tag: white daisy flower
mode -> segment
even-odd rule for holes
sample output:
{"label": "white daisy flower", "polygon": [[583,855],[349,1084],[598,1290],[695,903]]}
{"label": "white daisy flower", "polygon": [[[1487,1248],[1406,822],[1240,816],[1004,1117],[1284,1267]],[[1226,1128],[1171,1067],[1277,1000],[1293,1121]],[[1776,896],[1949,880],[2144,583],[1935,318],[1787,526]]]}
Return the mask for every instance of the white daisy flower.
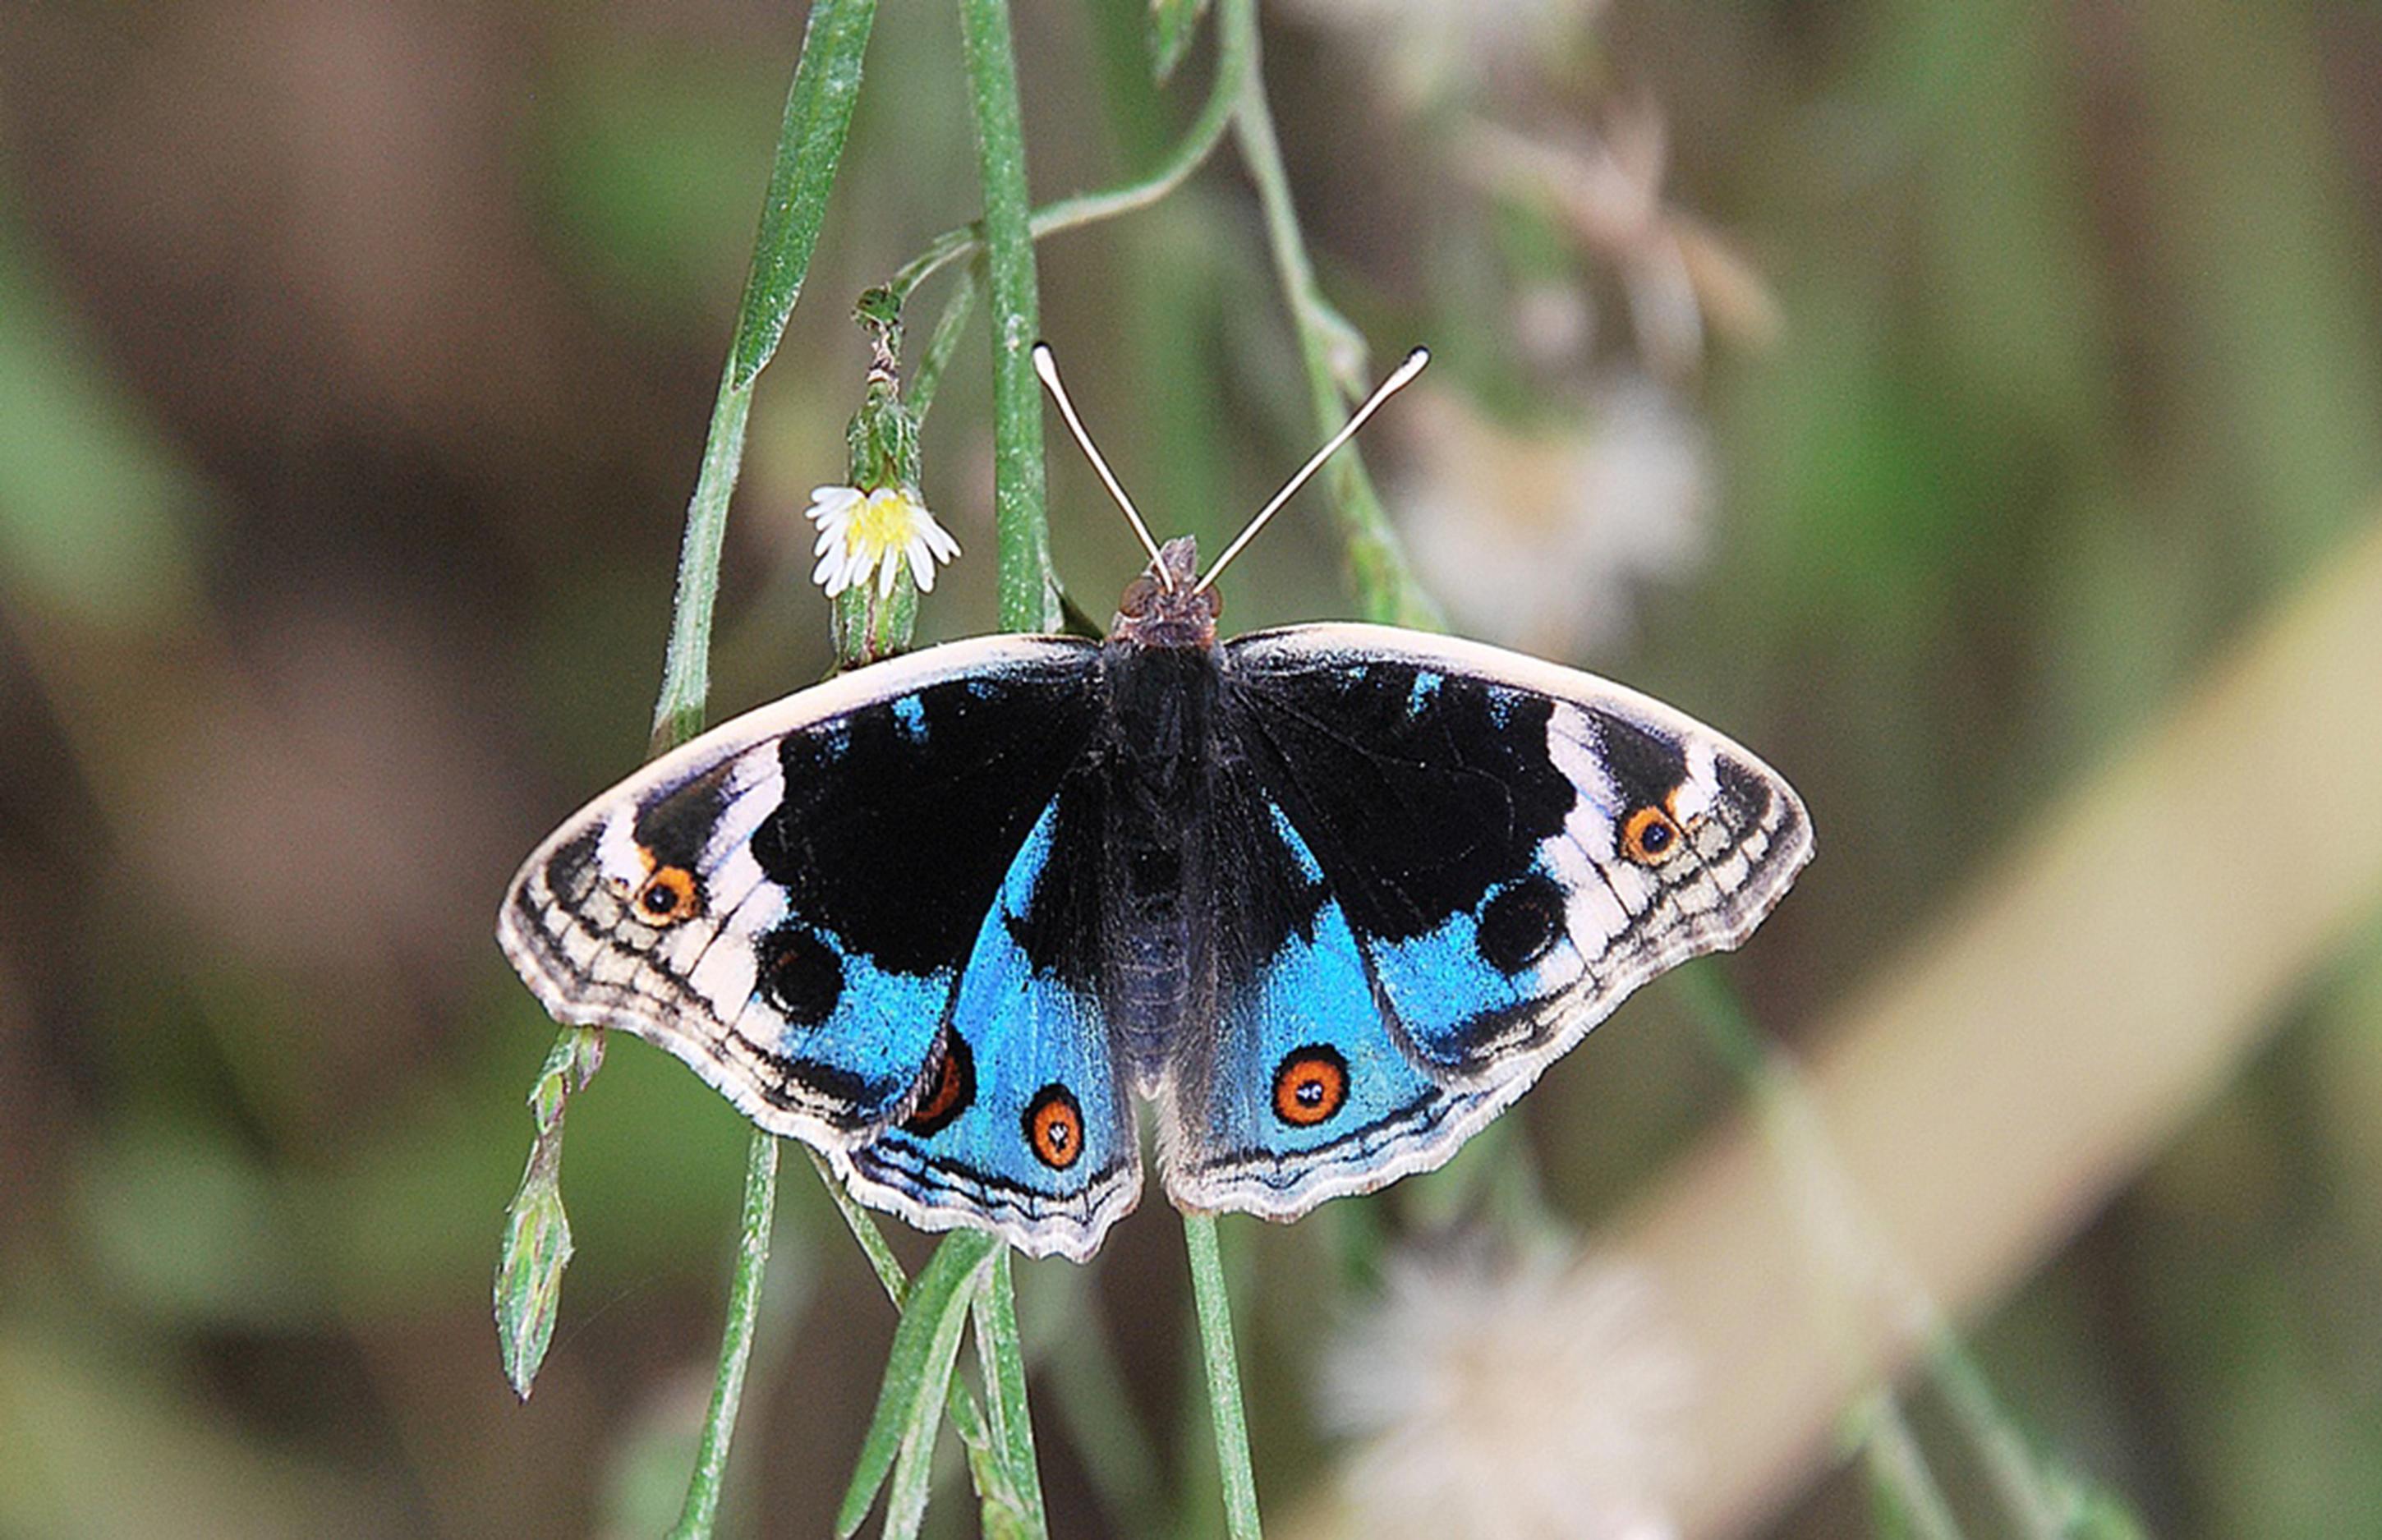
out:
{"label": "white daisy flower", "polygon": [[1676,1540],[1676,1503],[1695,1471],[1688,1442],[1696,1365],[1668,1327],[1652,1282],[1639,1268],[1556,1253],[1509,1258],[1478,1252],[1394,1256],[1381,1302],[1335,1340],[1322,1368],[1326,1423],[1357,1440],[1344,1469],[1348,1532],[1385,1540],[1467,1535],[1502,1540]]}
{"label": "white daisy flower", "polygon": [[959,544],[906,489],[882,487],[867,493],[847,484],[814,487],[806,515],[820,529],[814,550],[820,558],[811,577],[831,598],[856,585],[866,585],[873,572],[880,599],[890,595],[904,561],[920,592],[932,592],[937,563],[947,563],[959,555]]}

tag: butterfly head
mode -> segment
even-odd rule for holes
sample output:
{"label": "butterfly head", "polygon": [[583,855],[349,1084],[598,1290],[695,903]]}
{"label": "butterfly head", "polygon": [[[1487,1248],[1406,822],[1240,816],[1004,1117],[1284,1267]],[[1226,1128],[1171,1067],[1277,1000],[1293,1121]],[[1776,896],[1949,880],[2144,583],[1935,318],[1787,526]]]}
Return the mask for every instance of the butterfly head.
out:
{"label": "butterfly head", "polygon": [[1212,588],[1195,588],[1197,560],[1196,542],[1188,536],[1165,542],[1152,565],[1126,587],[1111,627],[1111,639],[1150,646],[1205,650],[1214,644],[1222,603],[1221,594]]}

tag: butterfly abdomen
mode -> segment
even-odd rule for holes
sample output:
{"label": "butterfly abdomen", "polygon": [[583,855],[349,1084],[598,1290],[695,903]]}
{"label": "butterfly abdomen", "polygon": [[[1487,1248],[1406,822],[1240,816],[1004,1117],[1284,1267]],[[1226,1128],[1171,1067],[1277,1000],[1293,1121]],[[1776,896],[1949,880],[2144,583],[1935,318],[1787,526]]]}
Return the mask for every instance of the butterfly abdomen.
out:
{"label": "butterfly abdomen", "polygon": [[1203,1011],[1209,993],[1207,911],[1211,899],[1209,845],[1214,721],[1220,681],[1216,654],[1207,648],[1159,646],[1114,639],[1103,650],[1102,665],[1111,700],[1104,733],[1105,853],[1112,946],[1106,1001],[1125,1058],[1139,1084],[1153,1084],[1179,1024]]}

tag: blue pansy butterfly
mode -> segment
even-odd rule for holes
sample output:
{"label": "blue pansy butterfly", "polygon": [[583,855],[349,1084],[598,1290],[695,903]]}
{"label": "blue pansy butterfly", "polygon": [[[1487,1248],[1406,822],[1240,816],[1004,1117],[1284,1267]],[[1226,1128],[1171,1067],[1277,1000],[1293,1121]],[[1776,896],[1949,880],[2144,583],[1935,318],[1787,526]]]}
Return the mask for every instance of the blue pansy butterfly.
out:
{"label": "blue pansy butterfly", "polygon": [[1154,1103],[1160,1170],[1177,1205],[1284,1218],[1443,1163],[1639,984],[1688,958],[1740,944],[1781,897],[1812,849],[1806,811],[1788,783],[1739,746],[1661,703],[1598,678],[1483,644],[1379,625],[1306,624],[1217,641],[1218,599],[1178,539],[1126,591],[1107,640],[1006,634],[947,643],[853,671],[733,720],[647,765],[566,822],[526,861],[502,905],[498,939],[540,1001],[561,1021],[625,1029],[674,1053],[762,1127],[818,1148],[858,1199],[929,1229],[981,1226],[1029,1253],[1087,1258],[1141,1192],[1137,1102]]}

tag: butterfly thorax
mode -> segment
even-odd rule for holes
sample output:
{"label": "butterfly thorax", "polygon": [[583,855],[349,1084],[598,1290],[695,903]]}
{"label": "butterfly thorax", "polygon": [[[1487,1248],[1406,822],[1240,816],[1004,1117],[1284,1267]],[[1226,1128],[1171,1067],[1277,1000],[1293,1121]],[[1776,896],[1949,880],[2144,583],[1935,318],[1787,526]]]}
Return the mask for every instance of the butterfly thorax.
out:
{"label": "butterfly thorax", "polygon": [[1213,589],[1195,589],[1197,558],[1195,540],[1182,536],[1161,545],[1157,562],[1127,586],[1112,623],[1110,639],[1151,648],[1185,649],[1203,653],[1215,647],[1217,622],[1222,606],[1221,594]]}

